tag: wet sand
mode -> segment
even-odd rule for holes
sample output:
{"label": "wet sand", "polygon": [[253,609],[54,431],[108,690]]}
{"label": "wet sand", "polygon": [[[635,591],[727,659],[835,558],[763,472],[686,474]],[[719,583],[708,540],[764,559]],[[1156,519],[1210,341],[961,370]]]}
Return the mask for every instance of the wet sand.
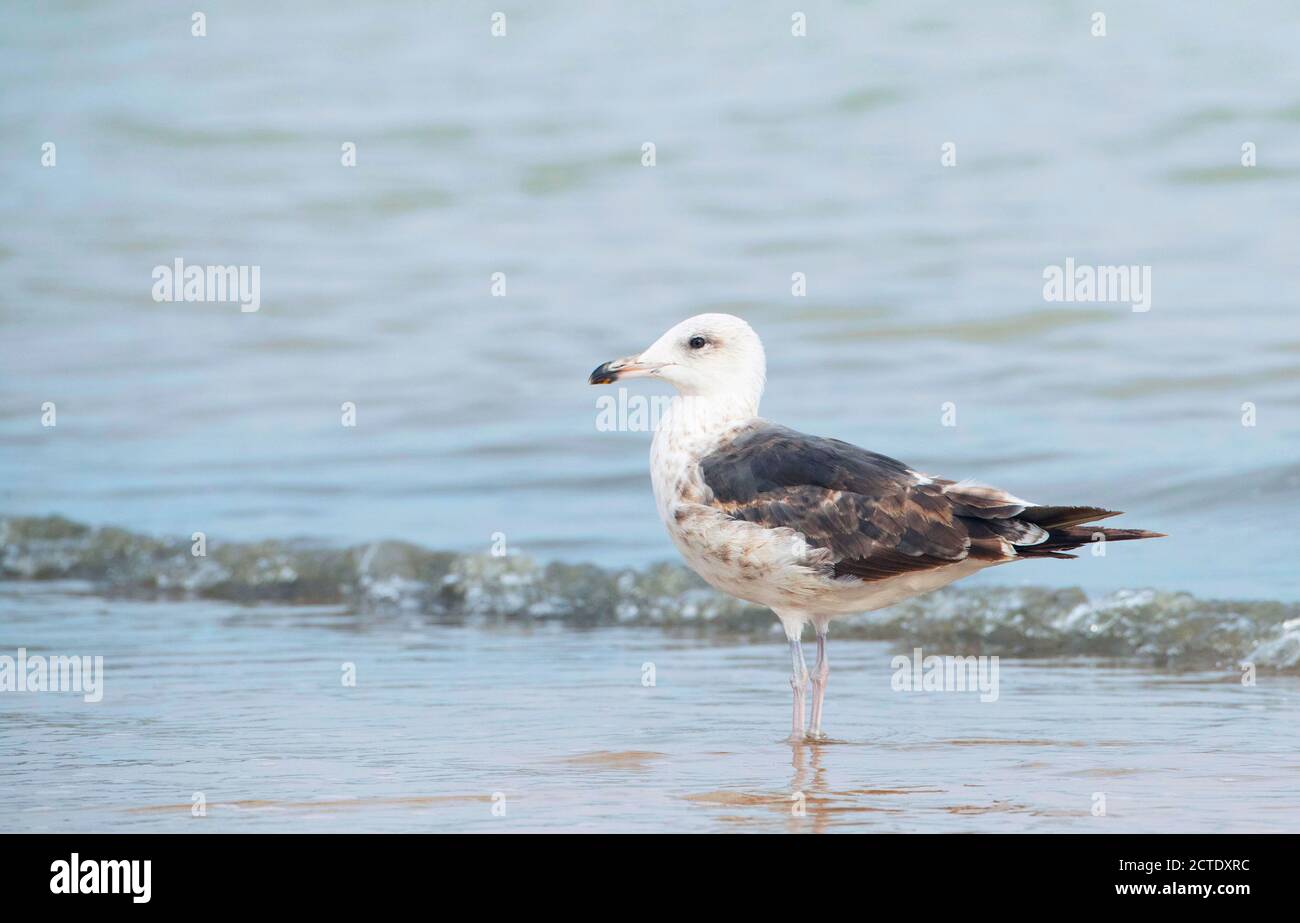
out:
{"label": "wet sand", "polygon": [[[488,629],[436,626],[415,618],[362,621],[339,608],[116,601],[76,594],[70,585],[0,584],[0,601],[11,615],[0,629],[0,649],[102,654],[106,669],[104,701],[92,705],[71,694],[0,694],[0,740],[11,757],[0,770],[0,829],[7,831],[754,831],[758,832],[957,831],[1300,831],[1300,679],[1261,675],[1253,688],[1223,673],[1173,673],[1080,661],[1002,660],[997,702],[970,692],[898,692],[890,687],[892,647],[879,642],[833,641],[827,712],[828,741],[791,746],[787,741],[789,699],[784,644],[678,639],[653,630]],[[344,663],[356,665],[356,687],[341,684]],[[643,685],[644,665],[653,663],[655,685]],[[200,791],[207,816],[192,816]]]}

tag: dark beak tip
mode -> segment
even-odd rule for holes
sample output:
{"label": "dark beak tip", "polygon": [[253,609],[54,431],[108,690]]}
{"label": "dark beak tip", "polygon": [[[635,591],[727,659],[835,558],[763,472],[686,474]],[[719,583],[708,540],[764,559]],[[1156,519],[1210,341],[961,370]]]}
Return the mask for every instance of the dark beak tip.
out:
{"label": "dark beak tip", "polygon": [[606,362],[597,367],[589,376],[589,384],[595,385],[612,383],[617,380],[617,373],[611,372],[609,368],[610,363]]}

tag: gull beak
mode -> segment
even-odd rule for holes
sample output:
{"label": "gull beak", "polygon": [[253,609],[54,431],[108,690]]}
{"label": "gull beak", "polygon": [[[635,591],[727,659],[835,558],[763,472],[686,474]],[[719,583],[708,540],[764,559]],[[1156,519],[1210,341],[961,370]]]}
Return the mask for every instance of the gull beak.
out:
{"label": "gull beak", "polygon": [[655,374],[661,368],[663,364],[647,363],[642,362],[639,357],[632,356],[614,360],[604,363],[595,369],[589,377],[589,384],[606,384],[628,378],[649,376]]}

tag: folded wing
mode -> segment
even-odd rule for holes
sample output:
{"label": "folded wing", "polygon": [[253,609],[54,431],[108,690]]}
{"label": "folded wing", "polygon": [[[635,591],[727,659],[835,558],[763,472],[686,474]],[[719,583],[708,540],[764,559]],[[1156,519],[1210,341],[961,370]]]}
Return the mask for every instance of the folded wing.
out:
{"label": "folded wing", "polygon": [[1037,506],[991,486],[926,477],[896,460],[837,440],[811,436],[766,422],[757,422],[735,433],[701,461],[701,476],[712,495],[709,502],[734,518],[771,528],[786,527],[800,532],[811,546],[827,550],[834,575],[872,581],[975,559],[995,564],[1032,556],[1074,557],[1063,552],[1094,540],[1098,532],[1110,540],[1153,537],[1158,533],[1103,528],[1085,523],[1119,513],[1094,507]]}

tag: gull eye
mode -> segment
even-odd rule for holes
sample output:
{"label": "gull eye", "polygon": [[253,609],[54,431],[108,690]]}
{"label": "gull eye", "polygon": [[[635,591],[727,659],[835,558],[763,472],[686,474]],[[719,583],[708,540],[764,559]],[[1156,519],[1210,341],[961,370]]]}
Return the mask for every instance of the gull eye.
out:
{"label": "gull eye", "polygon": [[696,335],[690,339],[688,344],[691,349],[695,350],[703,348],[706,345],[707,341],[703,336]]}

